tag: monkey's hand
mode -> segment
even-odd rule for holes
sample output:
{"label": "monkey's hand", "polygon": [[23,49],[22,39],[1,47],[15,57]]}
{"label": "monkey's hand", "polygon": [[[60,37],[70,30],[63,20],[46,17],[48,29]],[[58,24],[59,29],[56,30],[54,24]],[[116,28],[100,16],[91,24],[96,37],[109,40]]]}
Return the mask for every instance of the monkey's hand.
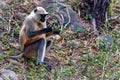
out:
{"label": "monkey's hand", "polygon": [[52,27],[48,27],[44,29],[43,28],[43,32],[48,33],[48,32],[52,32]]}
{"label": "monkey's hand", "polygon": [[60,34],[60,30],[59,29],[55,29],[57,30],[54,30],[54,34],[58,34],[59,35]]}

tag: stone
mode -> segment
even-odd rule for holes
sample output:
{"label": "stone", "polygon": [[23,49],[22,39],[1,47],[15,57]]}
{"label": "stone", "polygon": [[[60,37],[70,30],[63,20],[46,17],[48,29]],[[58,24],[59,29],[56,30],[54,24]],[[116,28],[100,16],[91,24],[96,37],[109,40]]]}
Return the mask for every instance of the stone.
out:
{"label": "stone", "polygon": [[0,75],[1,73],[0,78],[1,78],[5,80],[18,80],[18,78],[16,74],[14,74],[16,73],[10,70],[2,70],[1,72],[0,70]]}
{"label": "stone", "polygon": [[[83,27],[79,20],[78,16],[74,10],[72,9],[70,5],[66,4],[64,0],[58,0],[60,1],[52,0],[41,0],[41,6],[45,8],[50,14],[54,14],[53,18],[53,20],[56,16],[58,20],[59,23],[60,21],[60,26],[62,26],[62,29],[69,29],[73,31],[73,32],[77,32],[75,31],[80,30],[79,32],[81,33],[85,33],[85,30],[84,25]],[[48,20],[49,21],[52,19]]]}
{"label": "stone", "polygon": [[109,35],[105,35],[99,38],[99,49],[103,50],[107,48],[111,49],[113,46],[114,45],[112,37]]}
{"label": "stone", "polygon": [[8,6],[5,1],[0,0],[0,7],[3,9],[8,9]]}
{"label": "stone", "polygon": [[80,46],[80,42],[75,41],[77,40],[73,40],[69,42],[69,45],[73,47],[74,48],[79,48]]}

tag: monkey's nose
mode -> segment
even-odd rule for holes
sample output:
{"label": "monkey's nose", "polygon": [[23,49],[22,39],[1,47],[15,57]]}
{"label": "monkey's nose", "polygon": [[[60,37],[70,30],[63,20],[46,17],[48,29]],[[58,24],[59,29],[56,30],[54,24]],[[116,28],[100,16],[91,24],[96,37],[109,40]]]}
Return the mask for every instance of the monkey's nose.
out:
{"label": "monkey's nose", "polygon": [[41,23],[42,22],[45,22],[45,18],[40,18]]}

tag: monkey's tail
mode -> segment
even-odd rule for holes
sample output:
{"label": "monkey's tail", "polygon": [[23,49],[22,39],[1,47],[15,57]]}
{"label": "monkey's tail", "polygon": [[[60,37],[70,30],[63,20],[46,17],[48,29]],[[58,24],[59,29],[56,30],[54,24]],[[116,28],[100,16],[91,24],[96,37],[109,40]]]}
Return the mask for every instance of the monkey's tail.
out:
{"label": "monkey's tail", "polygon": [[11,56],[9,57],[16,60],[19,59],[23,57],[23,53],[20,54],[15,56]]}

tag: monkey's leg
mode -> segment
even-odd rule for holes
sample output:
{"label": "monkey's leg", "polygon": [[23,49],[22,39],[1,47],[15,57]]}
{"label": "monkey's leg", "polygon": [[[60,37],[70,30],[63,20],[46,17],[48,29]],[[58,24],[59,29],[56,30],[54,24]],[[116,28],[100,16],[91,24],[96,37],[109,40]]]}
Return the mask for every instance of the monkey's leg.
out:
{"label": "monkey's leg", "polygon": [[37,58],[38,56],[38,64],[42,65],[44,63],[44,59],[46,50],[46,46],[47,44],[46,39],[43,38],[39,40],[38,55]]}
{"label": "monkey's leg", "polygon": [[46,39],[43,39],[43,38],[39,40],[39,44],[38,53],[38,62],[40,65],[45,64],[47,65],[47,68],[50,72],[52,68],[52,67],[44,61],[44,59],[46,51],[46,47],[47,43]]}

